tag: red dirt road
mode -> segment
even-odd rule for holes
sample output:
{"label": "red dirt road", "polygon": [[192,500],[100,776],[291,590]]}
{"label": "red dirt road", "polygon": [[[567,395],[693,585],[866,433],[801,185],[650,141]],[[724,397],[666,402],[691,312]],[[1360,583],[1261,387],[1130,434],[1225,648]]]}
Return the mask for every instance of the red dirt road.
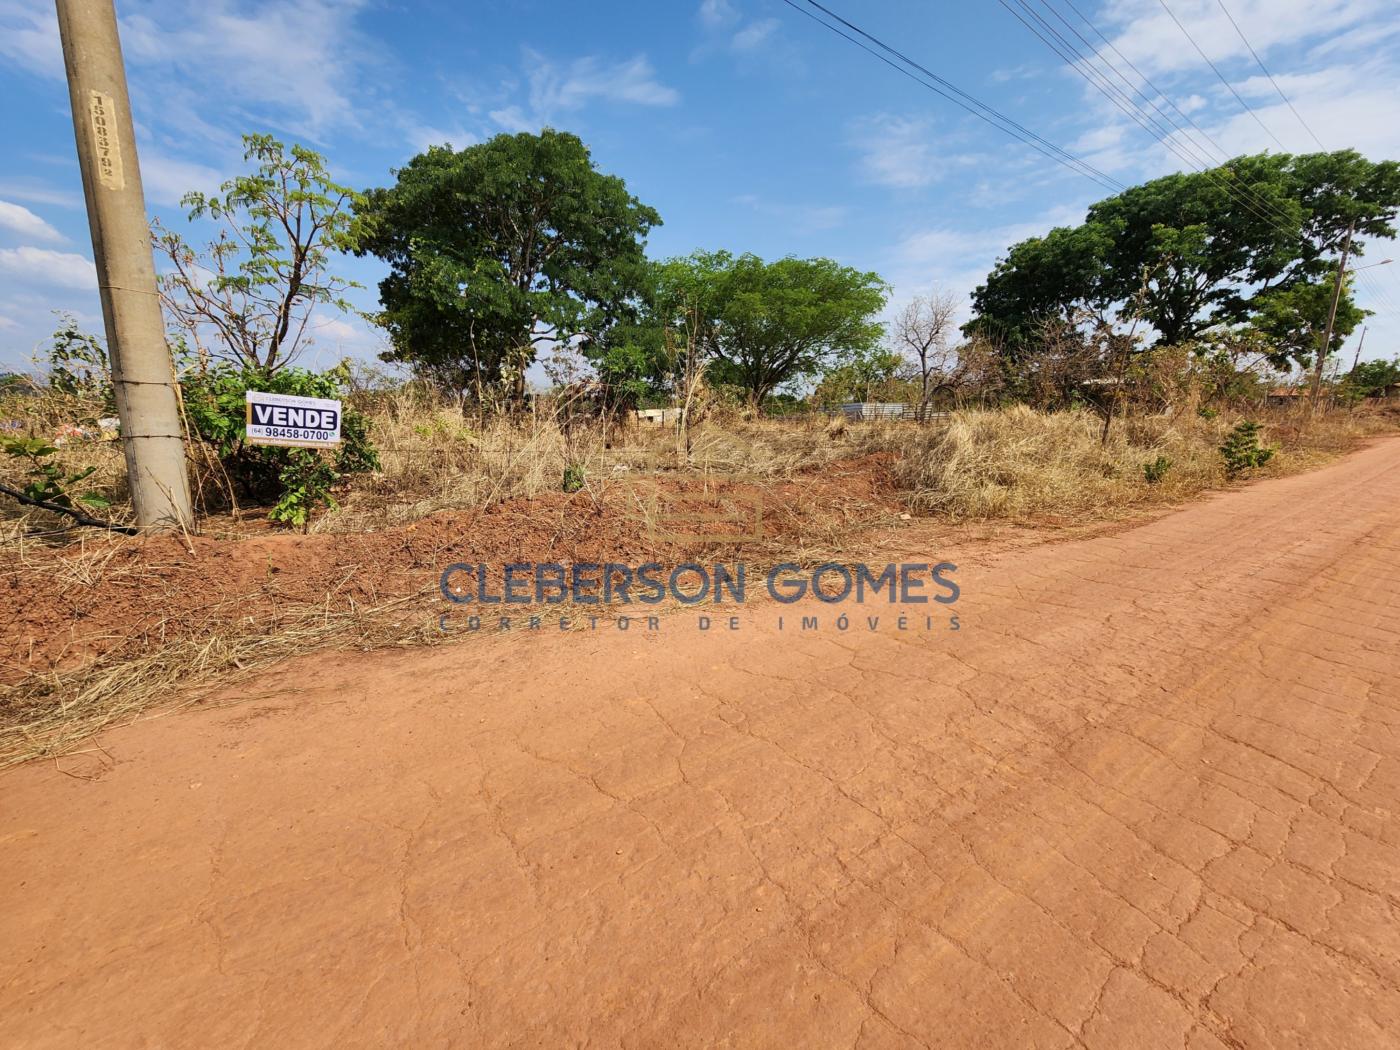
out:
{"label": "red dirt road", "polygon": [[[434,651],[307,658],[259,680],[248,705],[173,715],[105,735],[101,751],[62,760],[80,779],[37,764],[0,778],[0,1040],[6,1047],[645,1047],[1307,1048],[1400,1047],[1400,440],[1388,440],[1319,471],[1226,494],[1115,536],[1037,547],[961,567],[960,631],[897,630],[888,608],[878,629],[835,629],[832,606],[808,610],[747,607],[739,632],[697,632],[690,614],[666,620],[658,633],[604,631],[469,641]],[[819,631],[792,630],[801,611],[823,617]]]}

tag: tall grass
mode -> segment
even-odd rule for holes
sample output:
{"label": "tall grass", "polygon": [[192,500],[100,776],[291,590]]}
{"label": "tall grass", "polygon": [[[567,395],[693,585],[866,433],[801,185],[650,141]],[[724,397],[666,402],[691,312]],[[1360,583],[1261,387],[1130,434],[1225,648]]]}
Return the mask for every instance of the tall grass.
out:
{"label": "tall grass", "polygon": [[[943,427],[914,430],[902,444],[893,474],[916,510],[958,518],[1001,518],[1017,520],[1100,516],[1147,501],[1179,500],[1226,483],[1219,447],[1239,416],[1227,413],[1211,419],[1167,414],[1132,417],[1116,421],[1104,443],[1100,417],[1086,411],[1042,412],[1017,405],[1009,408],[955,412]],[[1360,436],[1394,427],[1375,413],[1334,411],[1312,418],[1295,411],[1266,411],[1252,413],[1265,423],[1264,440],[1279,447],[1279,453],[1262,474],[1276,474],[1300,467],[1324,454],[1347,448]],[[1147,464],[1168,463],[1158,480],[1150,480]]]}
{"label": "tall grass", "polygon": [[384,469],[371,478],[357,480],[338,508],[320,517],[311,531],[345,532],[394,527],[439,511],[478,508],[495,502],[561,491],[566,468],[579,468],[588,491],[600,496],[615,482],[635,480],[638,476],[682,474],[734,478],[787,479],[865,452],[893,447],[891,424],[832,425],[823,417],[792,420],[716,419],[695,427],[689,454],[682,451],[674,429],[644,424],[606,424],[596,419],[571,420],[550,411],[478,419],[455,406],[438,404],[405,393],[377,398],[365,407]]}
{"label": "tall grass", "polygon": [[[695,428],[687,456],[671,430],[640,425],[606,426],[595,420],[569,420],[549,411],[480,419],[411,389],[364,399],[383,469],[336,491],[337,506],[314,519],[312,532],[382,531],[440,511],[469,509],[561,491],[566,468],[580,471],[589,494],[602,496],[614,482],[677,474],[780,481],[821,472],[834,463],[875,452],[888,453],[895,482],[912,511],[961,518],[1039,519],[1101,515],[1142,501],[1179,499],[1226,482],[1217,448],[1238,416],[1227,412],[1211,420],[1193,414],[1132,416],[1115,421],[1106,444],[1100,442],[1100,420],[1087,411],[1041,412],[1021,406],[960,411],[927,426],[904,423],[855,423],[816,416],[776,420],[712,418]],[[1355,411],[1336,409],[1314,417],[1301,410],[1251,410],[1265,425],[1265,440],[1281,447],[1267,473],[1296,469],[1310,458],[1342,450],[1362,434],[1385,428],[1384,414],[1369,406]],[[72,441],[56,457],[65,470],[97,469],[84,486],[109,498],[113,521],[130,520],[121,443],[112,441]],[[19,419],[23,433],[49,438],[65,423],[79,423],[101,413],[100,407],[62,396],[14,396],[0,401],[0,421]],[[0,545],[66,532],[67,521],[0,500]],[[227,506],[227,484],[210,449],[195,445],[190,456],[196,487],[209,509]],[[1162,460],[1170,464],[1154,484],[1144,473],[1144,465]],[[16,482],[18,463],[0,459],[0,473]],[[223,519],[215,531],[240,531],[239,522]]]}

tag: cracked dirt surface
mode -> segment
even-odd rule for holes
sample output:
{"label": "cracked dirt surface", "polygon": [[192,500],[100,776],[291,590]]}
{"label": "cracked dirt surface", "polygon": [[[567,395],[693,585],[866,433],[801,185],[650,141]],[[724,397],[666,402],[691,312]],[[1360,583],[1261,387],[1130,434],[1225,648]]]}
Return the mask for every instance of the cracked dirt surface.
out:
{"label": "cracked dirt surface", "polygon": [[[1232,492],[1113,536],[1018,551],[961,568],[960,632],[898,629],[830,626],[831,608],[790,609],[781,635],[775,606],[746,608],[739,632],[698,633],[688,619],[667,620],[660,631],[481,639],[432,651],[309,657],[258,680],[246,705],[172,716],[107,734],[90,753],[0,777],[0,1007],[4,1045],[19,1047],[968,1047],[1205,1050],[1400,1047],[1400,440],[1388,440],[1319,471]],[[791,630],[802,610],[823,616],[818,632]]]}

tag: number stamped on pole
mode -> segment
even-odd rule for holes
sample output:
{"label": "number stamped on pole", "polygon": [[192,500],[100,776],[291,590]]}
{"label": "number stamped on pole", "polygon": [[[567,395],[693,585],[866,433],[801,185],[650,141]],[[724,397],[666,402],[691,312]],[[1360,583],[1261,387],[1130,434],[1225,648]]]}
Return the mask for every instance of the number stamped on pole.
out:
{"label": "number stamped on pole", "polygon": [[100,183],[110,189],[119,190],[124,187],[124,180],[120,141],[117,130],[116,109],[112,98],[95,90],[90,92],[89,109],[93,132],[93,148],[95,152],[95,164]]}

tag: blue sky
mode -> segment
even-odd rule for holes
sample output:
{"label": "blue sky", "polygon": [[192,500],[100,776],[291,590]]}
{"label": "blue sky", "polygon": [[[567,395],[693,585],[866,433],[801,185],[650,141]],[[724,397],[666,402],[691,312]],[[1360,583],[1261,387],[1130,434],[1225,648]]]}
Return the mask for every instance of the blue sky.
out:
{"label": "blue sky", "polygon": [[[239,133],[258,129],[320,149],[338,179],[359,187],[388,184],[393,169],[430,143],[471,144],[497,133],[550,125],[580,134],[604,170],[617,174],[665,219],[648,244],[657,258],[718,247],[764,255],[825,255],[882,274],[895,285],[894,304],[935,285],[966,295],[1010,242],[1077,219],[1105,191],[972,118],[776,0],[664,0],[657,2],[285,0],[275,3],[118,0],[149,209],[172,226],[183,223],[176,202],[187,189],[211,190],[239,168]],[[98,330],[100,319],[53,6],[41,0],[0,0],[0,112],[6,148],[0,155],[0,368],[24,366],[63,308]],[[828,1],[828,6],[1125,184],[1183,168],[1183,162],[1134,124],[997,4]],[[1227,7],[1295,107],[1328,148],[1355,147],[1374,158],[1400,158],[1400,8],[1394,0],[1225,0]],[[1262,73],[1215,0],[1169,0],[1170,6],[1262,122],[1247,114],[1155,0],[1072,0],[1099,31],[1230,153],[1285,148],[1300,152],[1317,148]],[[1400,353],[1400,262],[1364,273],[1358,298],[1373,310],[1365,358]],[[307,364],[375,354],[380,338],[357,318],[324,313]],[[368,286],[359,300],[371,309],[380,272],[373,260],[347,260],[339,269]],[[1387,258],[1396,246],[1376,245],[1363,262]],[[1053,2],[1072,21],[1067,0]]]}

